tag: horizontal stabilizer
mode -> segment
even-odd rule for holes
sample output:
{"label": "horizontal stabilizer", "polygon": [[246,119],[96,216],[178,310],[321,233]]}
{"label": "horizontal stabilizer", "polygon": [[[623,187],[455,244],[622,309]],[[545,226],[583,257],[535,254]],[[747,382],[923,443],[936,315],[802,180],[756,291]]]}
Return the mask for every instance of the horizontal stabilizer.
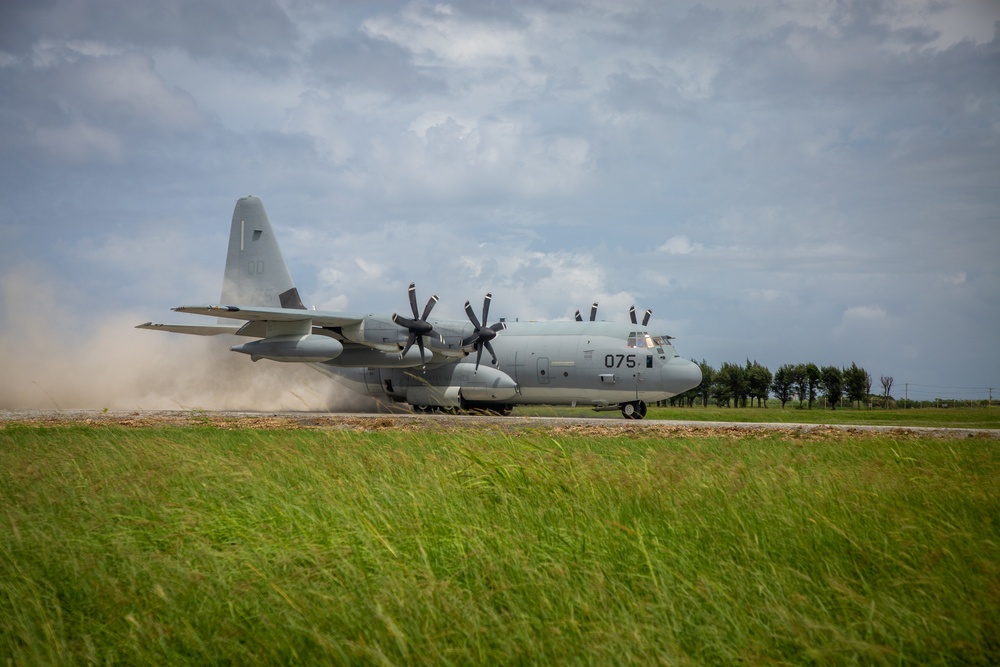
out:
{"label": "horizontal stabilizer", "polygon": [[196,325],[166,324],[147,322],[147,323],[136,326],[137,329],[144,329],[203,336],[210,336],[228,334],[236,335],[241,327],[236,325]]}

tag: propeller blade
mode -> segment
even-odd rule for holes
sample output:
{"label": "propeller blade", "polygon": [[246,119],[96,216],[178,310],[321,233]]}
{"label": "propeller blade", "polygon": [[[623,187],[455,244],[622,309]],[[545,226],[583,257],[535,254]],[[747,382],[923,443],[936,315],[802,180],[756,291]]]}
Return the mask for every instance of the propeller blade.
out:
{"label": "propeller blade", "polygon": [[629,311],[630,318],[632,324],[637,324],[637,322],[634,305],[631,305]]}
{"label": "propeller blade", "polygon": [[[468,317],[474,326],[476,330],[481,329],[480,323],[477,319],[469,301],[465,301],[465,311]],[[486,321],[484,317],[484,322]]]}
{"label": "propeller blade", "polygon": [[393,312],[392,321],[398,325],[405,328],[410,329],[415,323],[415,321],[408,318],[403,317]]}
{"label": "propeller blade", "polygon": [[488,321],[488,314],[490,305],[492,298],[492,293],[487,293],[484,300],[482,315],[482,323],[485,325]]}
{"label": "propeller blade", "polygon": [[645,326],[647,325],[649,321],[652,314],[652,310],[648,308],[645,312],[642,322],[642,325]]}
{"label": "propeller blade", "polygon": [[408,336],[406,343],[403,349],[400,354],[400,359],[404,358],[406,354],[412,346],[416,338],[415,334],[411,332]]}
{"label": "propeller blade", "polygon": [[426,306],[420,319],[426,321],[431,311],[436,303],[438,302],[439,298],[437,295],[433,295],[428,301]]}
{"label": "propeller blade", "polygon": [[591,307],[590,316],[590,321],[596,321],[596,319],[598,304],[597,302],[594,302]]}
{"label": "propeller blade", "polygon": [[485,348],[490,352],[492,359],[493,365],[497,365],[497,357],[493,348],[489,341],[485,341],[484,344]]}
{"label": "propeller blade", "polygon": [[476,351],[475,371],[477,370],[481,362],[483,347],[489,350],[493,360],[492,364],[497,365],[497,358],[489,341],[493,340],[497,336],[497,331],[507,329],[506,324],[501,322],[491,327],[485,325],[488,321],[489,309],[492,298],[492,293],[487,293],[484,299],[481,322],[476,316],[469,301],[465,301],[465,310],[468,317],[475,329],[471,335],[464,338],[462,342],[463,348],[472,345]]}
{"label": "propeller blade", "polygon": [[426,356],[423,336],[433,334],[445,345],[445,340],[442,335],[434,331],[432,325],[426,321],[432,309],[440,298],[435,294],[426,304],[422,317],[418,310],[415,283],[411,282],[408,288],[408,298],[413,315],[413,319],[401,316],[396,313],[392,314],[392,321],[398,325],[409,330],[406,342],[399,357],[402,359],[412,347],[415,342],[420,350],[421,361],[426,364]]}
{"label": "propeller blade", "polygon": [[417,304],[416,294],[415,283],[411,282],[409,285],[408,291],[409,301],[414,319],[419,319],[419,312]]}
{"label": "propeller blade", "polygon": [[580,310],[576,310],[575,315],[575,320],[582,323],[583,319]]}

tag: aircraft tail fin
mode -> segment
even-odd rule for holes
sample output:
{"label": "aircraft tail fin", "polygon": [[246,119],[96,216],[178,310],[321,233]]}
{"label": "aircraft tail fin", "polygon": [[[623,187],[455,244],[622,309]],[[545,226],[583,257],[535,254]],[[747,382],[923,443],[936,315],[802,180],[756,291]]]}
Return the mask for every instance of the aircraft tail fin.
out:
{"label": "aircraft tail fin", "polygon": [[220,303],[231,305],[257,306],[305,309],[298,292],[293,283],[261,200],[253,195],[238,200],[233,213],[227,258]]}

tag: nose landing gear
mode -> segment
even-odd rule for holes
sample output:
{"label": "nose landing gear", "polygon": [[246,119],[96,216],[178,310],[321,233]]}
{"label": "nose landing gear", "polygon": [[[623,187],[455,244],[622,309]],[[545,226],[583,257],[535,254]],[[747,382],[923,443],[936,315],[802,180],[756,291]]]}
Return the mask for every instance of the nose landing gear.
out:
{"label": "nose landing gear", "polygon": [[645,402],[641,400],[622,404],[621,409],[622,415],[627,419],[641,419],[645,417],[647,413],[647,406]]}

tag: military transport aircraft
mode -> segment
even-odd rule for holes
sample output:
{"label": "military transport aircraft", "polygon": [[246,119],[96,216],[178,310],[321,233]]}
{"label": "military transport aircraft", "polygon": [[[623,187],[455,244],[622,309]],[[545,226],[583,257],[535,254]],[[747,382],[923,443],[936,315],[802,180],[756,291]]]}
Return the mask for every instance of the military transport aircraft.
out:
{"label": "military transport aircraft", "polygon": [[233,325],[219,324],[194,325],[145,323],[136,328],[199,335],[228,334],[256,339],[229,348],[257,359],[309,364],[353,390],[383,400],[409,403],[417,413],[437,409],[486,410],[508,415],[515,405],[537,404],[590,406],[597,410],[620,410],[626,418],[640,419],[646,414],[648,402],[666,399],[701,384],[700,366],[677,355],[669,337],[648,332],[649,310],[639,325],[632,309],[630,323],[596,321],[596,303],[588,321],[502,322],[487,325],[492,294],[486,294],[480,319],[469,302],[464,303],[468,321],[430,319],[437,296],[431,297],[420,312],[415,285],[409,284],[409,313],[386,315],[306,310],[286,267],[261,200],[252,196],[239,199],[234,210],[220,304],[173,307],[174,311],[237,321]]}

